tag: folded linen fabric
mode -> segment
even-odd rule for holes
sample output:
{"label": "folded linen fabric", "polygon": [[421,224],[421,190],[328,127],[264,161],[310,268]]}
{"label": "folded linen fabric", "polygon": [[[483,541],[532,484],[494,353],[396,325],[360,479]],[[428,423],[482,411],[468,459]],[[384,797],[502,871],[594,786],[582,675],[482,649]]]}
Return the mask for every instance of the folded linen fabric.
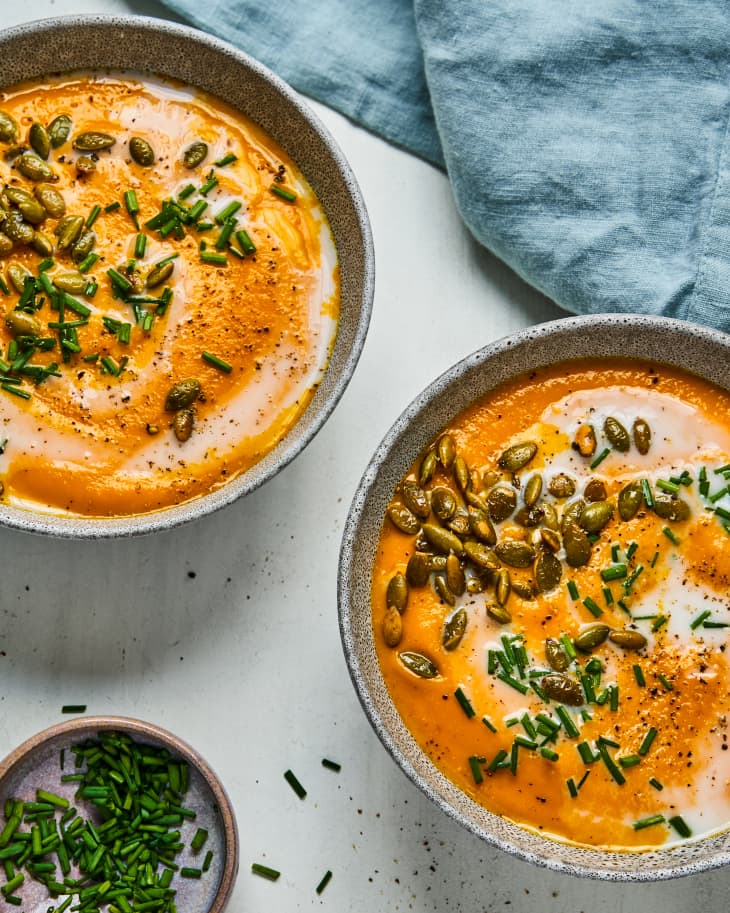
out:
{"label": "folded linen fabric", "polygon": [[373,0],[365,5],[342,0],[281,0],[274,6],[246,0],[164,0],[171,7],[198,26],[227,39],[271,67],[297,89],[336,108],[376,132],[447,170],[460,213],[476,238],[564,308],[580,313],[611,311],[661,313],[730,330],[730,307],[726,302],[730,276],[730,164],[727,146],[730,109],[730,18],[724,0],[604,0],[599,4],[554,0]]}

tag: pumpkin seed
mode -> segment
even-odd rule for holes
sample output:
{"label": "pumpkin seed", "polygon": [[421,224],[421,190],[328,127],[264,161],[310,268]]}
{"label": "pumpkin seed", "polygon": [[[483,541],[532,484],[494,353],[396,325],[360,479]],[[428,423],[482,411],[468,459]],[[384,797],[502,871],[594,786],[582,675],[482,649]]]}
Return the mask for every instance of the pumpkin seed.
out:
{"label": "pumpkin seed", "polygon": [[415,552],[409,559],[406,568],[406,581],[413,587],[423,587],[427,582],[429,577],[430,571],[428,560],[429,556],[424,552]]}
{"label": "pumpkin seed", "polygon": [[433,489],[431,493],[431,507],[435,515],[442,521],[446,521],[453,517],[456,512],[457,506],[457,500],[455,495],[448,487],[440,486]]}
{"label": "pumpkin seed", "polygon": [[439,555],[429,554],[428,561],[429,570],[441,573],[445,572],[446,568],[447,556],[442,554]]}
{"label": "pumpkin seed", "polygon": [[40,321],[36,316],[23,311],[12,311],[5,315],[5,324],[14,336],[41,336],[43,331],[43,327]]}
{"label": "pumpkin seed", "polygon": [[32,242],[32,246],[35,251],[43,257],[49,257],[53,254],[54,248],[53,242],[51,240],[45,233],[35,230]]}
{"label": "pumpkin seed", "polygon": [[507,568],[500,568],[495,575],[495,594],[497,602],[500,606],[505,606],[510,596],[511,588],[511,580],[509,572]]}
{"label": "pumpkin seed", "polygon": [[647,638],[638,631],[630,629],[621,629],[611,631],[608,636],[611,641],[624,649],[639,650],[646,646],[647,642]]}
{"label": "pumpkin seed", "polygon": [[419,483],[423,488],[432,480],[437,464],[437,458],[435,450],[429,450],[426,454],[421,462],[419,470]]}
{"label": "pumpkin seed", "polygon": [[531,529],[540,525],[544,517],[544,511],[542,507],[534,507],[530,509],[522,507],[515,515],[514,519],[518,524],[526,528]]}
{"label": "pumpkin seed", "polygon": [[470,508],[468,512],[470,531],[474,537],[492,546],[496,544],[497,538],[496,532],[492,523],[488,515],[485,511],[478,509]]}
{"label": "pumpkin seed", "polygon": [[458,536],[452,532],[434,524],[424,523],[422,527],[423,534],[429,544],[438,551],[447,554],[451,551],[460,556],[464,553],[464,547]]}
{"label": "pumpkin seed", "polygon": [[643,418],[637,417],[633,423],[632,430],[634,443],[638,451],[642,455],[646,455],[650,449],[651,443],[651,430],[649,425]]}
{"label": "pumpkin seed", "polygon": [[399,654],[399,659],[405,667],[411,672],[421,678],[429,679],[434,678],[439,674],[436,666],[433,661],[419,653],[410,651],[406,651]]}
{"label": "pumpkin seed", "polygon": [[555,508],[552,504],[546,502],[542,504],[541,508],[543,513],[543,524],[551,530],[557,531],[559,528],[559,523],[557,510]]}
{"label": "pumpkin seed", "polygon": [[486,584],[482,577],[474,575],[469,575],[466,580],[466,592],[473,595],[483,592]]}
{"label": "pumpkin seed", "polygon": [[94,248],[96,241],[96,235],[93,230],[88,229],[83,231],[71,248],[71,256],[75,263],[81,263]]}
{"label": "pumpkin seed", "polygon": [[386,607],[394,607],[400,612],[405,611],[408,602],[409,592],[408,583],[405,576],[399,572],[394,575],[388,583],[386,590]]}
{"label": "pumpkin seed", "polygon": [[469,560],[475,564],[480,568],[487,570],[496,570],[502,565],[494,551],[485,544],[474,540],[466,540],[463,545],[463,550]]}
{"label": "pumpkin seed", "polygon": [[17,139],[19,132],[19,128],[17,123],[11,115],[4,111],[0,111],[0,140],[4,142],[13,142]]}
{"label": "pumpkin seed", "polygon": [[188,407],[199,397],[201,390],[201,383],[195,378],[187,378],[176,383],[171,387],[167,394],[165,401],[165,410],[172,412]]}
{"label": "pumpkin seed", "polygon": [[65,250],[71,248],[79,238],[84,227],[84,216],[65,216],[57,225],[54,231],[58,239],[57,247],[61,250]]}
{"label": "pumpkin seed", "polygon": [[601,531],[612,518],[614,513],[614,508],[612,503],[607,501],[596,501],[586,506],[581,513],[579,524],[587,533],[597,533]]}
{"label": "pumpkin seed", "polygon": [[511,623],[512,618],[511,614],[506,607],[495,603],[487,603],[486,608],[487,615],[499,624],[503,625]]}
{"label": "pumpkin seed", "polygon": [[535,550],[533,546],[527,542],[520,540],[504,540],[495,546],[495,552],[500,560],[511,567],[522,568],[528,567],[535,560]]}
{"label": "pumpkin seed", "polygon": [[488,493],[487,502],[491,519],[496,522],[500,522],[509,518],[515,509],[517,501],[517,496],[515,490],[503,485],[497,485]]}
{"label": "pumpkin seed", "polygon": [[560,526],[563,531],[569,523],[579,523],[581,515],[586,506],[585,500],[579,497],[574,500],[567,503],[563,508]]}
{"label": "pumpkin seed", "polygon": [[629,521],[635,516],[641,506],[643,499],[643,490],[640,481],[636,480],[628,483],[623,487],[618,496],[617,503],[619,515],[623,521]]}
{"label": "pumpkin seed", "polygon": [[539,592],[544,593],[555,589],[561,580],[562,574],[562,564],[558,558],[550,551],[540,551],[535,560],[534,571],[536,584]]}
{"label": "pumpkin seed", "polygon": [[584,627],[574,639],[574,643],[576,647],[583,652],[588,653],[605,642],[609,635],[610,629],[607,625],[600,623],[594,623]]}
{"label": "pumpkin seed", "polygon": [[79,294],[83,293],[86,287],[88,280],[84,275],[78,272],[64,272],[53,276],[53,284],[62,290],[71,294]]}
{"label": "pumpkin seed", "polygon": [[50,139],[46,128],[38,122],[34,122],[30,127],[28,140],[30,145],[37,155],[43,160],[47,160],[50,152]]}
{"label": "pumpkin seed", "polygon": [[554,497],[562,499],[572,497],[575,492],[575,483],[573,479],[564,473],[561,473],[551,478],[548,484],[548,490]]}
{"label": "pumpkin seed", "polygon": [[482,478],[483,484],[487,489],[491,488],[495,485],[504,480],[506,473],[493,469],[484,471]]}
{"label": "pumpkin seed", "polygon": [[458,558],[453,554],[449,554],[446,559],[446,582],[450,591],[456,596],[461,596],[465,592],[466,586],[466,581],[464,571]]}
{"label": "pumpkin seed", "polygon": [[592,426],[587,423],[582,423],[576,430],[573,446],[581,455],[587,457],[592,456],[595,452],[597,444],[595,432]]}
{"label": "pumpkin seed", "polygon": [[541,687],[548,697],[561,703],[571,706],[581,706],[584,702],[584,696],[582,688],[578,682],[558,672],[554,672],[544,676],[541,681]]}
{"label": "pumpkin seed", "polygon": [[591,544],[585,531],[577,524],[572,522],[567,524],[563,532],[563,546],[565,551],[567,564],[572,567],[578,567],[586,565],[589,562],[591,554]]}
{"label": "pumpkin seed", "polygon": [[72,145],[75,150],[83,152],[98,152],[110,148],[115,144],[116,140],[113,136],[99,131],[88,131],[77,135],[74,139]]}
{"label": "pumpkin seed", "polygon": [[523,494],[523,498],[525,505],[529,508],[534,506],[537,502],[542,492],[543,482],[542,476],[537,472],[530,477],[525,486]]}
{"label": "pumpkin seed", "polygon": [[75,167],[78,174],[83,177],[92,174],[96,171],[96,162],[91,156],[81,155],[75,160]]}
{"label": "pumpkin seed", "polygon": [[36,184],[33,191],[36,198],[43,207],[48,215],[54,218],[60,218],[64,216],[66,212],[66,206],[64,198],[61,193],[52,186],[44,183]]}
{"label": "pumpkin seed", "polygon": [[198,167],[206,159],[208,152],[208,145],[200,140],[194,142],[185,149],[182,156],[182,160],[185,167],[192,169]]}
{"label": "pumpkin seed", "polygon": [[421,519],[428,519],[430,512],[430,507],[428,498],[424,490],[413,481],[404,481],[400,487],[400,494],[405,504],[411,511],[415,515]]}
{"label": "pumpkin seed", "polygon": [[32,278],[32,273],[22,264],[11,262],[7,268],[7,272],[8,278],[13,287],[18,294],[23,294],[26,279]]}
{"label": "pumpkin seed", "polygon": [[185,442],[191,437],[194,426],[194,414],[192,410],[188,409],[182,409],[175,414],[173,421],[173,431],[178,441]]}
{"label": "pumpkin seed", "polygon": [[12,240],[4,233],[0,232],[0,256],[6,256],[11,253],[14,247]]}
{"label": "pumpkin seed", "polygon": [[527,600],[533,600],[536,594],[532,584],[528,582],[515,579],[511,583],[511,590],[522,599]]}
{"label": "pumpkin seed", "polygon": [[54,118],[48,126],[47,131],[51,147],[55,149],[63,145],[67,140],[70,134],[72,123],[70,115],[63,113]]}
{"label": "pumpkin seed", "polygon": [[462,538],[470,534],[470,523],[468,513],[460,507],[455,514],[446,524],[447,527],[457,535]]}
{"label": "pumpkin seed", "polygon": [[58,177],[48,163],[35,153],[31,152],[25,152],[16,159],[14,164],[18,171],[30,180],[35,182],[46,181],[57,181]]}
{"label": "pumpkin seed", "polygon": [[563,646],[557,639],[551,638],[545,639],[545,656],[548,663],[552,669],[558,672],[562,672],[566,670],[570,664],[571,660],[565,652]]}
{"label": "pumpkin seed", "polygon": [[476,493],[473,489],[469,489],[464,492],[464,497],[468,505],[476,509],[486,512],[488,511],[488,505],[486,499],[483,495]]}
{"label": "pumpkin seed", "polygon": [[462,493],[466,492],[471,486],[471,476],[469,468],[465,460],[461,455],[457,454],[454,460],[453,467],[454,477],[458,486]]}
{"label": "pumpkin seed", "polygon": [[680,498],[664,494],[656,494],[654,497],[654,512],[663,519],[671,521],[683,521],[688,519],[690,515],[690,509],[689,504]]}
{"label": "pumpkin seed", "polygon": [[8,185],[5,189],[5,195],[20,211],[26,221],[32,224],[38,224],[44,220],[46,216],[46,211],[39,201],[30,193],[22,188]]}
{"label": "pumpkin seed", "polygon": [[393,607],[389,607],[384,614],[382,629],[383,639],[386,645],[392,648],[397,647],[402,638],[403,628],[403,623],[399,611]]}
{"label": "pumpkin seed", "polygon": [[175,265],[173,260],[169,260],[153,267],[148,274],[146,278],[146,286],[149,288],[157,287],[166,281],[172,273]]}
{"label": "pumpkin seed", "polygon": [[434,590],[441,601],[453,607],[456,603],[455,597],[448,587],[445,577],[441,574],[436,574],[433,579]]}
{"label": "pumpkin seed", "polygon": [[402,532],[411,535],[417,533],[420,527],[420,522],[405,505],[398,503],[392,503],[387,510],[387,514],[393,524]]}
{"label": "pumpkin seed", "polygon": [[521,469],[525,466],[533,459],[537,452],[538,446],[533,442],[527,441],[512,445],[501,454],[498,460],[498,464],[500,468],[515,472]]}
{"label": "pumpkin seed", "polygon": [[34,229],[23,218],[20,212],[14,210],[8,212],[3,224],[3,231],[6,236],[16,243],[25,244],[30,244],[34,238]]}
{"label": "pumpkin seed", "polygon": [[439,438],[437,444],[437,456],[443,467],[448,470],[452,467],[456,454],[456,448],[454,440],[450,434],[446,433]]}
{"label": "pumpkin seed", "polygon": [[455,649],[461,641],[465,633],[468,619],[467,613],[464,608],[460,608],[448,617],[444,624],[442,635],[442,646],[448,651]]}
{"label": "pumpkin seed", "polygon": [[155,160],[155,154],[153,149],[149,142],[143,138],[138,136],[130,137],[129,144],[129,150],[131,158],[138,164],[144,167],[148,167],[154,164]]}
{"label": "pumpkin seed", "polygon": [[541,544],[547,548],[551,552],[556,553],[561,549],[561,541],[558,533],[551,529],[543,527],[540,531]]}
{"label": "pumpkin seed", "polygon": [[587,501],[594,502],[605,501],[607,497],[607,493],[605,485],[600,479],[594,478],[589,480],[584,489],[584,496]]}
{"label": "pumpkin seed", "polygon": [[604,420],[603,431],[606,437],[613,448],[620,452],[625,452],[629,450],[630,446],[630,437],[626,428],[614,416],[609,416]]}

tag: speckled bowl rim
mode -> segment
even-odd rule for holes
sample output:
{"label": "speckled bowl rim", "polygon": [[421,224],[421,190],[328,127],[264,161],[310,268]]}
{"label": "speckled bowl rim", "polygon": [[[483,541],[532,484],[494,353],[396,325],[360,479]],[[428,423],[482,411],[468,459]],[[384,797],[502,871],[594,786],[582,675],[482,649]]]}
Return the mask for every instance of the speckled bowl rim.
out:
{"label": "speckled bowl rim", "polygon": [[[341,640],[349,673],[363,709],[385,748],[412,782],[443,811],[484,841],[524,860],[561,873],[618,882],[648,882],[698,874],[730,863],[730,830],[679,846],[642,853],[623,853],[585,849],[564,844],[525,829],[482,808],[466,796],[433,765],[404,726],[385,688],[377,661],[371,632],[370,586],[373,559],[384,512],[395,485],[423,449],[443,428],[448,419],[495,385],[525,370],[573,358],[623,356],[676,365],[730,390],[730,378],[726,370],[730,360],[730,335],[670,318],[620,314],[562,318],[509,335],[477,351],[447,370],[415,398],[385,435],[365,471],[352,502],[343,533],[338,573],[338,606]],[[444,408],[447,396],[457,404]],[[441,419],[432,414],[442,407]]]}
{"label": "speckled bowl rim", "polygon": [[[125,36],[157,41],[190,42],[207,55],[213,53],[221,66],[239,68],[241,73],[277,96],[287,107],[287,124],[296,123],[327,163],[328,174],[301,169],[319,196],[319,184],[340,201],[347,198],[347,210],[341,219],[356,226],[357,237],[346,239],[354,277],[342,276],[343,305],[340,326],[328,367],[309,405],[292,429],[261,461],[217,490],[176,506],[136,516],[113,518],[75,518],[0,505],[0,524],[27,532],[86,539],[126,537],[170,529],[212,513],[250,493],[277,474],[303,450],[331,415],[350,381],[365,342],[372,309],[375,265],[372,235],[366,208],[357,180],[336,141],[304,100],[284,81],[248,54],[195,28],[148,16],[130,15],[80,14],[37,20],[0,31],[0,87],[52,73],[94,69],[134,72],[147,72],[178,79],[216,94],[204,82],[215,77],[201,72],[198,79],[185,78],[185,72],[204,67],[192,56],[160,54],[158,67],[135,63],[135,49],[126,63],[70,65],[61,56],[54,67],[39,67],[23,62],[45,47],[44,42],[54,42],[61,46],[64,38],[83,31],[94,54],[100,52],[92,37],[107,33],[107,44],[113,40],[113,53],[119,53]],[[346,334],[343,328],[346,295],[350,286],[359,290],[348,306],[352,309]],[[299,165],[296,150],[288,148],[284,136],[276,136],[277,140]],[[3,78],[3,73],[12,70],[17,58],[18,78]],[[337,218],[324,206],[336,237]],[[223,82],[231,78],[228,70],[218,78]],[[358,260],[358,276],[354,272],[354,259]],[[252,118],[266,128],[261,118]],[[285,134],[283,120],[278,125]]]}
{"label": "speckled bowl rim", "polygon": [[239,842],[237,824],[230,799],[219,778],[200,754],[185,741],[160,726],[136,718],[108,715],[78,717],[55,724],[31,736],[14,749],[0,761],[0,787],[13,770],[24,762],[27,757],[47,743],[68,737],[70,741],[101,732],[118,731],[154,744],[164,745],[171,753],[187,762],[189,766],[196,769],[210,790],[215,800],[220,816],[220,826],[226,853],[217,890],[211,904],[206,910],[194,913],[223,913],[230,899],[239,868]]}

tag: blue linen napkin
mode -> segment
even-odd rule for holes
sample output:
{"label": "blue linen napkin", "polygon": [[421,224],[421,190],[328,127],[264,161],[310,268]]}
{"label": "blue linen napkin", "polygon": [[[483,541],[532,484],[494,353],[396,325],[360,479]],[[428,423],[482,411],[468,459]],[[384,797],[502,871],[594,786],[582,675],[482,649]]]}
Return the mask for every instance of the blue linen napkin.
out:
{"label": "blue linen napkin", "polygon": [[271,67],[301,92],[332,106],[372,130],[447,170],[459,210],[474,236],[528,281],[565,308],[578,313],[613,311],[667,314],[730,331],[730,309],[726,303],[730,277],[730,163],[727,143],[730,108],[730,17],[724,0],[603,0],[598,4],[559,0],[371,0],[365,5],[346,0],[281,0],[273,5],[251,0],[165,0],[166,4],[199,27],[227,39]]}

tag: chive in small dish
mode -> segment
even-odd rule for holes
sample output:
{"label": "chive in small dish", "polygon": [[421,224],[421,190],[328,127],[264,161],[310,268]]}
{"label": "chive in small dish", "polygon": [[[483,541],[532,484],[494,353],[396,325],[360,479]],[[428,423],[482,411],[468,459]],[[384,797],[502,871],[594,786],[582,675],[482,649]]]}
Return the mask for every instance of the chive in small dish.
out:
{"label": "chive in small dish", "polygon": [[228,903],[238,870],[238,834],[231,803],[217,776],[195,750],[174,735],[150,723],[122,717],[83,717],[50,727],[27,740],[0,762],[0,892],[4,903],[28,910],[63,912],[66,908],[121,913],[143,910],[153,913],[222,913]]}

